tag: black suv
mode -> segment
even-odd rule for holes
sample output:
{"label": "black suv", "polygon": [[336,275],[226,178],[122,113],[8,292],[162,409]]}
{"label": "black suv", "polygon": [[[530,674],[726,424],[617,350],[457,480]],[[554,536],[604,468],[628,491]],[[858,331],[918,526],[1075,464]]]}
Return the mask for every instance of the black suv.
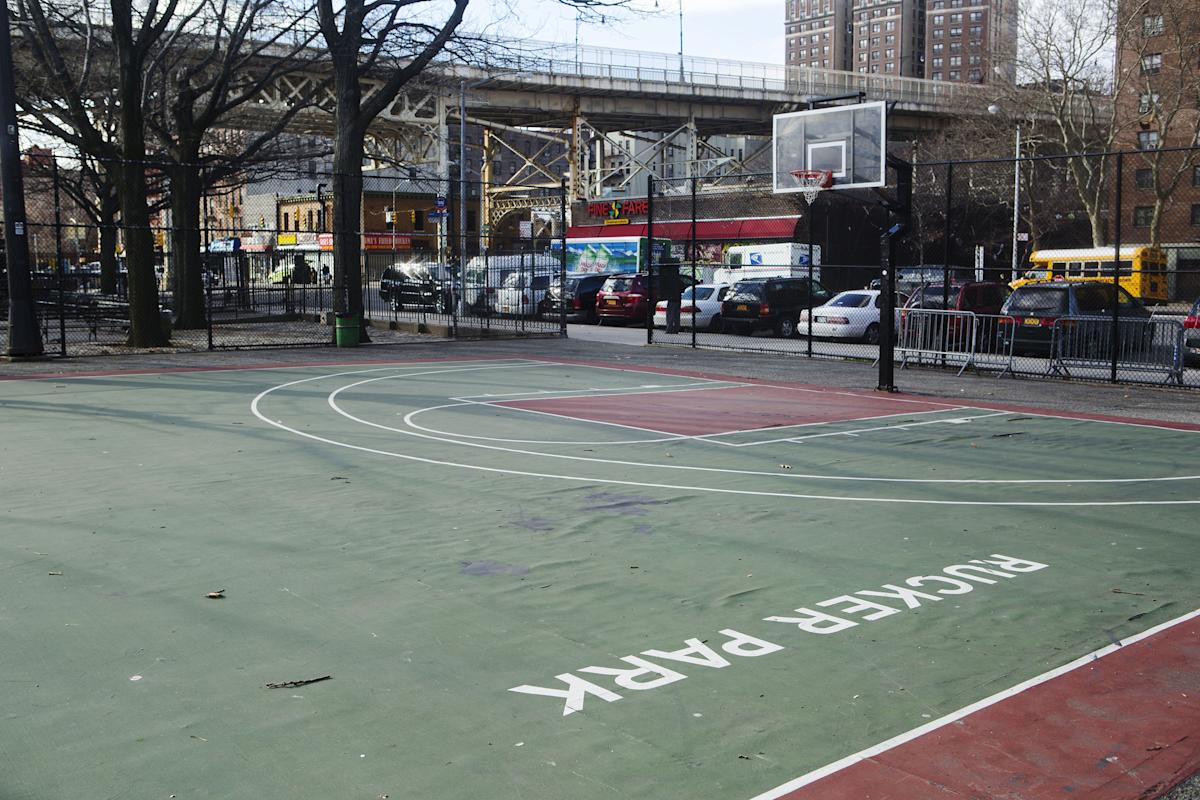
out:
{"label": "black suv", "polygon": [[570,322],[584,322],[595,325],[598,321],[596,310],[596,294],[613,273],[577,273],[566,275],[561,290],[557,280],[552,280],[545,295],[538,305],[538,313],[543,318],[556,319],[565,307],[566,320]]}
{"label": "black suv", "polygon": [[721,305],[725,331],[749,335],[760,329],[770,329],[778,336],[788,338],[796,335],[798,318],[802,310],[824,305],[833,295],[815,280],[810,287],[808,278],[777,277],[738,281],[729,291]]}
{"label": "black suv", "polygon": [[379,283],[379,298],[392,304],[393,309],[417,308],[446,314],[452,306],[455,284],[450,267],[442,264],[426,263],[407,263],[390,265],[383,271]]}
{"label": "black suv", "polygon": [[[1055,323],[1060,317],[1112,319],[1113,287],[1111,283],[1095,281],[1052,281],[1026,284],[1014,290],[1000,311],[1006,318],[1000,321],[999,334],[1003,348],[1011,347],[1015,353],[1050,356],[1054,338]],[[1126,335],[1144,326],[1138,324],[1150,321],[1151,314],[1145,306],[1123,288],[1118,287],[1117,315]]]}

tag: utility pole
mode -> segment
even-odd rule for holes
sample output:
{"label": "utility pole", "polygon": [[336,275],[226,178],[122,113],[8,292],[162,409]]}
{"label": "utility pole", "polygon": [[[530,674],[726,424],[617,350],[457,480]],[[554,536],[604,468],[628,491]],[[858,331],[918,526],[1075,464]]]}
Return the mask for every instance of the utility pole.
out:
{"label": "utility pole", "polygon": [[9,302],[9,329],[6,355],[15,358],[37,357],[43,354],[43,345],[36,317],[28,250],[26,214],[20,158],[8,10],[6,3],[0,3],[0,185],[3,191],[4,235],[6,244]]}

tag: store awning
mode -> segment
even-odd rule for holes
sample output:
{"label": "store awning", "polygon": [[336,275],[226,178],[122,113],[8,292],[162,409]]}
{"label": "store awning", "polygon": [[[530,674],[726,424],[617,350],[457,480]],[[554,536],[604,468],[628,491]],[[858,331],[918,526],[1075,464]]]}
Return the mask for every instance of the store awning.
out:
{"label": "store awning", "polygon": [[[756,218],[729,220],[700,220],[695,223],[695,238],[699,241],[765,239],[793,240],[795,236],[795,231],[799,216],[776,218]],[[626,225],[603,225],[571,226],[565,235],[569,239],[604,238],[646,236],[647,223],[633,223]],[[692,235],[692,223],[685,221],[654,222],[653,235],[657,238],[666,238],[678,242],[689,241]]]}

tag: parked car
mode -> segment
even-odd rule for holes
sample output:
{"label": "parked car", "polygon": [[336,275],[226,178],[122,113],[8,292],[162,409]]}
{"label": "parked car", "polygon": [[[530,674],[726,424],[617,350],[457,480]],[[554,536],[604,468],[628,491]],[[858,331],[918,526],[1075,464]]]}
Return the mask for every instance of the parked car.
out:
{"label": "parked car", "polygon": [[462,301],[465,309],[473,313],[485,316],[496,312],[496,296],[504,282],[512,272],[542,268],[555,269],[561,265],[560,257],[548,254],[522,253],[520,254],[476,256],[469,260],[463,274]]}
{"label": "parked car", "polygon": [[739,281],[731,288],[722,304],[722,313],[725,331],[747,335],[762,329],[772,330],[776,336],[789,337],[795,336],[801,311],[827,303],[833,295],[815,280],[810,287],[808,278],[761,278]]}
{"label": "parked car", "polygon": [[452,306],[453,298],[457,285],[449,265],[425,262],[395,263],[386,268],[380,278],[378,291],[380,299],[391,304],[392,308],[398,311],[408,308],[414,308],[446,314]]}
{"label": "parked car", "polygon": [[977,314],[998,314],[1009,294],[1005,284],[998,282],[966,282],[948,286],[948,304],[943,301],[943,284],[939,283],[921,286],[914,291],[905,305],[905,309],[929,309],[973,312]]}
{"label": "parked car", "polygon": [[544,265],[532,265],[512,271],[504,280],[495,294],[494,309],[500,315],[526,317],[535,315],[539,304],[552,284],[558,283],[561,266],[555,263]]}
{"label": "parked car", "polygon": [[565,307],[566,321],[594,324],[598,321],[596,310],[596,301],[597,293],[612,273],[573,273],[565,276],[562,287],[552,280],[547,292],[538,305],[538,312],[541,317],[547,319],[556,319]]}
{"label": "parked car", "polygon": [[[721,305],[730,288],[730,284],[698,284],[683,291],[680,302],[680,327],[691,328],[694,321],[696,329],[707,329],[711,331],[722,331],[723,322],[721,314]],[[668,302],[661,299],[656,305],[653,324],[660,328],[665,328]]]}
{"label": "parked car", "polygon": [[[877,344],[879,340],[882,291],[877,290],[862,289],[841,292],[824,305],[801,312],[797,331],[802,335],[807,334],[809,315],[812,319],[811,328],[813,337],[830,338],[860,339],[870,344]],[[905,295],[899,294],[894,305],[895,320],[899,318],[899,311],[908,299]]]}
{"label": "parked car", "polygon": [[1195,358],[1200,358],[1200,298],[1198,298],[1192,306],[1188,315],[1184,320],[1185,340],[1185,344],[1189,351],[1189,355]]}
{"label": "parked car", "polygon": [[[1014,290],[1000,312],[1011,319],[1002,319],[998,333],[1003,348],[1012,347],[1014,353],[1050,356],[1055,321],[1062,317],[1089,317],[1112,318],[1113,286],[1095,283],[1068,281],[1057,281],[1024,285]],[[1151,314],[1146,307],[1123,288],[1118,287],[1117,318],[1127,320],[1150,320]]]}
{"label": "parked car", "polygon": [[[597,316],[600,324],[608,322],[638,322],[644,324],[651,309],[651,299],[658,294],[658,275],[650,276],[644,273],[622,273],[608,278],[597,294],[596,305]],[[692,285],[693,279],[689,276],[680,274],[680,283],[686,287]]]}

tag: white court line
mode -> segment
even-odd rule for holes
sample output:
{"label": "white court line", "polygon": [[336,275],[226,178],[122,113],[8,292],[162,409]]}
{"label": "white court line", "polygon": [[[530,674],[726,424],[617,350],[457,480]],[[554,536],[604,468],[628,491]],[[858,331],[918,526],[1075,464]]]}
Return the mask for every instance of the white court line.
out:
{"label": "white court line", "polygon": [[[311,381],[357,373],[346,372],[301,379],[264,390],[251,402],[252,413],[266,423],[301,436],[340,447],[418,462],[496,473],[574,481],[738,495],[868,502],[892,502],[906,504],[987,506],[1072,507],[1166,505],[1200,505],[1200,500],[1058,501],[956,501],[903,498],[883,498],[802,494],[666,484],[540,473],[433,459],[354,445],[306,433],[267,418],[257,410],[260,400],[275,391]],[[1080,479],[926,479],[786,474],[681,465],[654,464],[554,454],[460,441],[403,430],[362,419],[346,412],[337,405],[336,398],[341,392],[364,384],[386,379],[386,376],[342,386],[330,394],[327,402],[338,414],[364,425],[442,443],[549,458],[652,468],[706,472],[869,482],[954,484],[1063,483],[1137,483],[1199,479],[1200,475],[1159,478]]]}
{"label": "white court line", "polygon": [[756,796],[750,800],[775,800],[823,778],[958,721],[976,712],[996,704],[1029,689],[1089,664],[1122,648],[1148,638],[1170,628],[1198,617],[1200,613],[1198,609],[1134,635],[1114,644],[1110,644],[1063,665],[925,724],[808,773]]}
{"label": "white court line", "polygon": [[995,412],[991,413],[953,418],[932,420],[885,426],[879,426],[842,431],[836,431],[791,438],[776,441],[794,442],[798,443],[809,440],[826,437],[846,435],[855,435],[863,433],[892,430],[906,430],[910,428],[938,424],[957,424],[973,420],[991,418],[999,416],[1007,416],[1010,412]]}
{"label": "white court line", "polygon": [[[828,420],[806,423],[800,423],[789,425],[766,426],[757,428],[735,430],[718,433],[695,436],[696,439],[771,431],[776,432],[793,429],[827,426],[844,423],[855,423],[902,416],[914,416],[924,414],[947,413],[947,411],[962,411],[971,410],[970,406],[958,406],[952,409],[935,409],[923,411],[906,412],[839,420]],[[740,447],[772,442],[785,441],[790,439],[776,439],[767,441],[732,444],[732,446]]]}
{"label": "white court line", "polygon": [[[268,418],[258,409],[262,399],[279,390],[320,379],[357,373],[344,372],[301,379],[272,387],[259,393],[251,402],[251,413],[262,422],[301,437],[337,447],[425,464],[459,468],[492,474],[540,478],[588,484],[603,484],[733,495],[860,502],[891,503],[923,505],[972,506],[1066,506],[1191,505],[1200,504],[1200,500],[1072,502],[984,501],[956,501],[895,498],[854,497],[743,490],[714,487],[703,487],[544,473],[441,460],[356,445],[305,432]],[[328,403],[338,414],[373,427],[396,430],[356,418],[336,407],[336,393],[360,384],[352,384],[329,394]],[[457,443],[462,445],[501,450],[510,450],[469,443]],[[406,432],[410,435],[446,442],[435,437]]]}
{"label": "white court line", "polygon": [[[662,392],[645,392],[646,388],[668,391],[678,390],[686,387],[709,386],[713,384],[728,384],[732,382],[720,381],[704,381],[687,383],[660,385],[648,385],[606,388],[592,387],[587,389],[531,390],[523,392],[477,394],[448,398],[452,400],[477,401],[512,402],[514,398],[533,400],[542,399],[559,399],[562,393],[579,392],[578,397],[600,397],[612,395],[621,396],[627,393],[644,393],[649,394]],[[736,386],[747,386],[752,384],[737,383]]]}

